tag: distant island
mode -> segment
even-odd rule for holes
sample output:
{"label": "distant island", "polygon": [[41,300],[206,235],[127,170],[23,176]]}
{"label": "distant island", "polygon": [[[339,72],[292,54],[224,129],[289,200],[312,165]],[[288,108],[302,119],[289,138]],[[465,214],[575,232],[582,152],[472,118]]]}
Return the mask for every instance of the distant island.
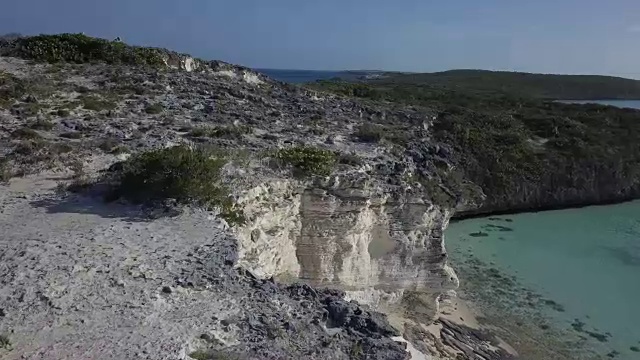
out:
{"label": "distant island", "polygon": [[379,81],[374,84],[397,85],[407,85],[437,87],[443,87],[477,93],[505,93],[513,95],[546,99],[582,100],[618,99],[623,100],[640,99],[640,81],[631,79],[617,77],[596,75],[564,75],[482,70],[451,70],[442,72],[426,73],[403,73],[387,72],[379,74]]}

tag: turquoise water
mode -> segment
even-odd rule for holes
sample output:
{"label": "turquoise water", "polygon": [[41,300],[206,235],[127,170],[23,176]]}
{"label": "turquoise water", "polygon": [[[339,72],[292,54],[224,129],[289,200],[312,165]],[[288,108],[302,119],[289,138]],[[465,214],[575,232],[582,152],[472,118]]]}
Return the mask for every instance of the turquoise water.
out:
{"label": "turquoise water", "polygon": [[[640,359],[640,334],[640,201],[623,204],[465,220],[452,223],[446,233],[446,243],[453,265],[459,269],[463,289],[472,301],[484,306],[490,312],[512,314],[536,324],[540,333],[558,331],[569,339],[577,341],[567,346],[575,351],[587,349],[598,356],[625,360]],[[581,359],[583,355],[574,355],[569,358]]]}
{"label": "turquoise water", "polygon": [[568,103],[585,104],[590,103],[594,103],[604,105],[608,105],[623,108],[629,108],[640,109],[640,100],[566,100],[562,100],[558,102]]}

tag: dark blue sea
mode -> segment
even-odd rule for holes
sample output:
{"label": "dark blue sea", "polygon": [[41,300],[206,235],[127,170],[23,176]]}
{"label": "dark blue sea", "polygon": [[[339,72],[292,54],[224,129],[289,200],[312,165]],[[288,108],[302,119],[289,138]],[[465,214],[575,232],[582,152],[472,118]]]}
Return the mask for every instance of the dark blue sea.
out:
{"label": "dark blue sea", "polygon": [[567,103],[582,104],[597,104],[613,106],[623,108],[627,108],[640,109],[640,100],[559,100],[559,102]]}
{"label": "dark blue sea", "polygon": [[345,80],[355,80],[369,74],[371,72],[363,71],[332,71],[310,70],[296,70],[274,69],[253,69],[256,71],[266,75],[276,80],[289,83],[301,83],[314,82],[320,80],[342,79]]}

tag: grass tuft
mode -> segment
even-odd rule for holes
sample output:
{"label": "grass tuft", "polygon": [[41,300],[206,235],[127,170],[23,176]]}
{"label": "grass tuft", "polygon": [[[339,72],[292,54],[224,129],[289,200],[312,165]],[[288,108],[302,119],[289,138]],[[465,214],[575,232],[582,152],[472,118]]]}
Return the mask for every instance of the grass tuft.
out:
{"label": "grass tuft", "polygon": [[164,109],[163,105],[159,103],[155,103],[155,104],[148,105],[145,109],[145,112],[148,114],[159,114],[163,112],[165,110]]}

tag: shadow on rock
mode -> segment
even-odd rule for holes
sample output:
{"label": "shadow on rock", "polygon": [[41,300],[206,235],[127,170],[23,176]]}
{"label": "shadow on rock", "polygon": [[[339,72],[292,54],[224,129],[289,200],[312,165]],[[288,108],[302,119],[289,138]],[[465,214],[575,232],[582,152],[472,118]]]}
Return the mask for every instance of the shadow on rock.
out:
{"label": "shadow on rock", "polygon": [[170,217],[178,215],[178,210],[169,206],[145,207],[115,202],[105,202],[101,197],[90,195],[83,195],[68,193],[61,194],[57,193],[32,201],[30,205],[40,208],[45,208],[48,213],[91,214],[106,218],[116,218],[134,222],[145,222],[164,217]]}

